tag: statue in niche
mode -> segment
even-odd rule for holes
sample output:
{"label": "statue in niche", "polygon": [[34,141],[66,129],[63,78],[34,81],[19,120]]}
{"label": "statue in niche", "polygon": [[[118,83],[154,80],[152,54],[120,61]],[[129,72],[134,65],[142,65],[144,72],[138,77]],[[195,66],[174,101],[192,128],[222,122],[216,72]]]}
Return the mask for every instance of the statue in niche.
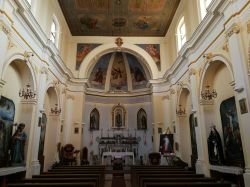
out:
{"label": "statue in niche", "polygon": [[25,127],[25,125],[24,123],[20,123],[18,126],[16,131],[12,137],[11,155],[11,162],[13,166],[24,165],[24,148],[27,137],[26,133],[23,131]]}
{"label": "statue in niche", "polygon": [[222,165],[224,162],[224,158],[222,145],[220,136],[214,125],[212,127],[211,125],[211,130],[208,139],[208,146],[209,160],[210,164],[217,165]]}
{"label": "statue in niche", "polygon": [[112,128],[124,128],[125,126],[125,114],[126,112],[124,107],[123,107],[119,104],[113,108],[112,115]]}

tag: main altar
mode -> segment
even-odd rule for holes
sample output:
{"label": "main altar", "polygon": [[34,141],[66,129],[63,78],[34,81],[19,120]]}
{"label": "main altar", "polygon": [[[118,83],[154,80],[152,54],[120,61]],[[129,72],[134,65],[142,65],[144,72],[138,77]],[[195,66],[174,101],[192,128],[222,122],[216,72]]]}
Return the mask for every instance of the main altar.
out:
{"label": "main altar", "polygon": [[140,137],[132,136],[131,135],[126,137],[122,134],[115,134],[111,137],[105,137],[97,138],[99,153],[102,159],[102,164],[105,165],[105,159],[111,158],[109,159],[113,160],[117,158],[124,159],[130,159],[132,160],[132,164],[135,164],[135,157],[137,157],[138,153],[138,146],[141,139]]}

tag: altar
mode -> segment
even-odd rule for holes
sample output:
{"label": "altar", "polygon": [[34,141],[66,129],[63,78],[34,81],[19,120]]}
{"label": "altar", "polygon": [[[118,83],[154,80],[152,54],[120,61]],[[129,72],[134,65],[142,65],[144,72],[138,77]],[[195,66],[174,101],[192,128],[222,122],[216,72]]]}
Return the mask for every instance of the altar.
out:
{"label": "altar", "polygon": [[111,157],[112,159],[115,158],[121,158],[128,157],[132,158],[132,162],[134,166],[135,163],[134,158],[134,153],[132,152],[103,152],[102,157],[102,165],[105,165],[105,161],[104,163],[105,157]]}

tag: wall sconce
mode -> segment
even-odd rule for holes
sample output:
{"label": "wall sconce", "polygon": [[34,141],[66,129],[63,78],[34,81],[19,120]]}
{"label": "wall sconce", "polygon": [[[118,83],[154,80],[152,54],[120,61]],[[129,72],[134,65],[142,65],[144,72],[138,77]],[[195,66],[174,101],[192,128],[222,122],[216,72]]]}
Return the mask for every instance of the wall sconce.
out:
{"label": "wall sconce", "polygon": [[182,109],[182,105],[179,105],[179,109],[176,110],[176,114],[180,116],[183,115],[185,115],[186,114],[185,109]]}
{"label": "wall sconce", "polygon": [[215,89],[210,90],[209,88],[211,87],[208,85],[205,87],[205,90],[201,91],[201,95],[202,99],[207,100],[212,100],[212,99],[217,97],[217,93]]}
{"label": "wall sconce", "polygon": [[61,108],[58,108],[58,104],[55,104],[55,108],[53,108],[55,109],[51,108],[51,113],[54,114],[60,114],[61,112]]}
{"label": "wall sconce", "polygon": [[31,99],[35,98],[36,94],[35,92],[31,90],[31,88],[30,84],[27,84],[26,87],[27,87],[25,91],[24,87],[23,89],[19,91],[19,97],[23,97],[25,99]]}

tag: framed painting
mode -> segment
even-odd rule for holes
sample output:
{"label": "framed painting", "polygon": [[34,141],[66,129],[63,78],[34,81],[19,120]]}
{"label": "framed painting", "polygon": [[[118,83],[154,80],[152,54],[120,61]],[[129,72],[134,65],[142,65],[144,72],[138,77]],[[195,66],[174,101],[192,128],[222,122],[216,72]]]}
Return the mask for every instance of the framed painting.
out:
{"label": "framed painting", "polygon": [[4,167],[8,166],[8,162],[10,159],[9,150],[11,146],[11,142],[13,125],[15,113],[15,106],[13,101],[5,97],[1,96],[0,97],[0,167]]}
{"label": "framed painting", "polygon": [[160,137],[160,146],[159,150],[162,154],[173,153],[173,149],[174,143],[173,134],[161,134]]}
{"label": "framed painting", "polygon": [[234,165],[237,166],[244,167],[244,158],[242,145],[240,131],[238,118],[235,99],[236,98],[232,97],[230,98],[225,100],[221,103],[220,108],[220,112],[222,125],[224,141],[225,153],[225,158],[226,164],[230,165]]}
{"label": "framed painting", "polygon": [[246,103],[246,99],[244,98],[242,99],[240,99],[239,102],[241,114],[243,114],[248,113],[247,104]]}
{"label": "framed painting", "polygon": [[144,109],[141,108],[138,112],[137,115],[137,129],[140,130],[146,130],[147,128],[147,115]]}

